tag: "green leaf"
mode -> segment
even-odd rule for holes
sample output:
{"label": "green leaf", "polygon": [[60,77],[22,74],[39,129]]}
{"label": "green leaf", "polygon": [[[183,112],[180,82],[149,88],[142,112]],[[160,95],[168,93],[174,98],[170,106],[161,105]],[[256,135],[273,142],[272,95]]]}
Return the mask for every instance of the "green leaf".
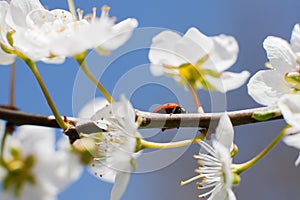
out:
{"label": "green leaf", "polygon": [[255,112],[252,114],[252,118],[258,121],[265,121],[271,119],[275,117],[281,116],[281,114],[280,110],[276,108],[277,109],[264,110]]}

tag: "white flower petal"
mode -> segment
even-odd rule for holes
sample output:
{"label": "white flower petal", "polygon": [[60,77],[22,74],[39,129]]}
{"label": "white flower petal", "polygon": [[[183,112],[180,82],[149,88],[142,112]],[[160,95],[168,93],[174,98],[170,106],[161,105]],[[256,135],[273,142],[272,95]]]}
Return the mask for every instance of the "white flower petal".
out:
{"label": "white flower petal", "polygon": [[152,40],[152,44],[149,53],[149,59],[153,64],[160,65],[164,64],[174,66],[178,66],[184,63],[184,60],[180,59],[176,54],[174,51],[175,44],[181,39],[180,35],[174,32],[170,31],[164,31],[155,36]]}
{"label": "white flower petal", "polygon": [[16,55],[12,54],[8,54],[5,52],[0,48],[0,64],[3,65],[8,65],[14,63],[16,58]]}
{"label": "white flower petal", "polygon": [[184,60],[184,63],[195,63],[201,59],[203,57],[208,54],[210,55],[211,51],[213,47],[213,40],[209,37],[208,37],[195,28],[190,28],[186,33],[176,44],[174,48],[179,57]]}
{"label": "white flower petal", "polygon": [[285,95],[278,101],[278,105],[285,120],[288,124],[292,126],[292,128],[300,132],[300,95],[295,95],[291,94],[289,95]]}
{"label": "white flower petal", "polygon": [[3,200],[27,200],[31,199],[46,200],[57,200],[57,196],[55,191],[51,191],[51,190],[45,186],[41,184],[40,187],[36,187],[26,184],[24,187],[24,189],[21,196],[18,198],[16,198],[14,194],[10,192],[1,192],[0,195],[0,199]]}
{"label": "white flower petal", "polygon": [[270,36],[264,40],[263,45],[265,50],[266,50],[268,58],[272,66],[277,70],[283,75],[288,72],[295,70],[297,70],[297,61],[296,63],[297,58],[295,54],[292,50],[289,43],[286,41],[278,37]]}
{"label": "white flower petal", "polygon": [[5,177],[7,173],[7,170],[1,166],[0,167],[0,181],[2,181]]}
{"label": "white flower petal", "polygon": [[39,0],[11,0],[10,4],[10,8],[6,19],[7,24],[14,29],[23,28],[27,26],[26,21],[26,16],[32,11],[36,9],[43,9],[43,7]]}
{"label": "white flower petal", "polygon": [[137,128],[136,124],[135,123],[135,112],[130,103],[124,96],[121,96],[121,100],[120,102],[116,102],[107,106],[100,110],[95,113],[91,118],[92,120],[97,121],[103,118],[104,118],[108,120],[117,117],[118,124],[121,125],[124,130],[136,130]]}
{"label": "white flower petal", "polygon": [[[0,41],[4,44],[8,46],[10,46],[7,41],[7,40],[6,36],[9,29],[9,28],[5,22],[5,18],[7,13],[7,11],[9,8],[9,4],[5,1],[0,1],[0,31],[1,29],[0,37]],[[6,65],[14,63],[16,58],[16,55],[12,54],[8,54],[1,49],[3,48],[0,48],[0,64],[2,65]]]}
{"label": "white flower petal", "polygon": [[121,199],[122,196],[125,191],[128,184],[130,178],[130,174],[126,172],[119,172],[116,176],[115,183],[112,189],[111,194],[110,200],[117,200]]}
{"label": "white flower petal", "polygon": [[227,200],[227,193],[226,189],[224,185],[221,185],[219,189],[220,190],[215,190],[212,194],[208,200]]}
{"label": "white flower petal", "polygon": [[138,22],[136,19],[132,18],[127,18],[129,19],[124,20],[117,24],[112,27],[112,36],[106,41],[103,42],[105,43],[100,44],[101,47],[107,50],[114,50],[118,48],[122,45],[129,39],[132,34],[133,30],[138,26]]}
{"label": "white flower petal", "polygon": [[213,141],[213,145],[215,149],[218,158],[222,163],[222,169],[225,177],[224,178],[225,183],[223,183],[227,188],[231,188],[232,184],[233,177],[231,169],[231,165],[232,161],[230,154],[230,146],[229,148],[224,146],[221,142],[217,141]]}
{"label": "white flower petal", "polygon": [[43,127],[37,126],[25,125],[19,127],[15,134],[17,138],[14,138],[20,142],[20,143],[23,155],[27,155],[31,154],[36,155],[41,158],[54,153],[55,135],[54,129],[50,128]]}
{"label": "white flower petal", "polygon": [[295,24],[294,28],[292,32],[291,39],[290,44],[291,42],[291,46],[294,52],[299,53],[300,53],[300,26],[299,24]]}
{"label": "white flower petal", "polygon": [[26,24],[31,28],[40,27],[46,23],[49,23],[54,21],[56,17],[54,17],[56,16],[49,11],[44,9],[37,9],[28,13],[26,17]]}
{"label": "white flower petal", "polygon": [[105,165],[101,162],[95,162],[92,167],[90,167],[88,168],[89,172],[95,176],[103,181],[110,182],[110,183],[114,183],[115,181],[116,173],[117,175],[118,171],[114,170],[109,167]]}
{"label": "white flower petal", "polygon": [[200,67],[215,70],[219,72],[221,72],[229,68],[236,62],[238,54],[239,49],[238,44],[235,38],[231,36],[224,35],[221,35],[217,36],[211,37],[212,40],[214,45],[213,49],[210,53],[209,56],[209,60]]}
{"label": "white flower petal", "polygon": [[76,154],[72,152],[71,146],[69,142],[69,139],[65,136],[61,136],[60,140],[58,142],[59,149],[56,153],[55,156],[56,157],[52,160],[57,162],[54,173],[50,175],[53,182],[53,184],[61,190],[65,189],[70,183],[74,182],[79,179],[83,171],[83,168],[80,162],[79,158]]}
{"label": "white flower petal", "polygon": [[212,193],[208,199],[206,200],[215,200],[216,194],[218,194],[222,189],[222,183],[218,183],[211,191],[208,191]]}
{"label": "white flower petal", "polygon": [[114,151],[115,152],[112,152],[108,158],[103,158],[98,161],[94,162],[89,169],[96,177],[102,180],[113,183],[115,182],[117,174],[120,173],[130,173],[130,160],[134,157],[135,157],[132,152],[132,148],[130,153],[128,149],[122,149],[127,146],[123,146],[121,147],[116,147]]}
{"label": "white flower petal", "polygon": [[299,155],[295,162],[295,166],[299,166],[300,162],[300,152]]}
{"label": "white flower petal", "polygon": [[80,111],[78,115],[79,118],[85,119],[89,119],[99,110],[103,108],[107,105],[108,105],[108,101],[104,98],[100,97],[93,99],[86,104],[85,105]]}
{"label": "white flower petal", "polygon": [[243,71],[239,73],[227,72],[222,72],[220,78],[216,78],[209,76],[207,76],[205,77],[206,81],[207,81],[214,86],[217,91],[224,93],[228,91],[236,89],[240,87],[246,82],[250,75],[251,74],[247,71]]}
{"label": "white flower petal", "polygon": [[300,134],[298,133],[299,134],[288,135],[283,138],[283,142],[289,146],[299,149],[300,149]]}
{"label": "white flower petal", "polygon": [[[49,52],[47,48],[49,41],[38,32],[31,32],[33,31],[23,32],[19,31],[13,34],[14,46],[17,50],[21,52],[29,58],[33,60],[33,61],[37,61],[41,59],[47,58],[50,56]],[[39,43],[37,42],[36,41],[39,41]]]}
{"label": "white flower petal", "polygon": [[151,73],[155,76],[160,76],[164,74],[164,68],[160,65],[154,64],[150,64],[150,69]]}
{"label": "white flower petal", "polygon": [[121,99],[120,99],[122,104],[126,106],[122,107],[122,110],[119,111],[119,113],[117,113],[117,115],[123,117],[126,121],[126,125],[127,123],[128,127],[129,125],[131,130],[136,130],[137,128],[137,124],[136,126],[135,120],[136,116],[135,111],[130,102],[126,99],[125,95],[121,95]]}
{"label": "white flower petal", "polygon": [[218,125],[216,129],[216,137],[218,141],[219,142],[227,148],[227,151],[230,151],[230,149],[233,143],[234,136],[234,132],[232,124],[230,120],[230,119],[226,113],[224,113],[221,117],[219,121]]}
{"label": "white flower petal", "polygon": [[9,3],[8,5],[7,1],[0,1],[0,22],[3,22],[5,20],[5,16],[8,8],[9,8]]}
{"label": "white flower petal", "polygon": [[234,193],[231,188],[229,189],[227,189],[228,199],[229,200],[236,200],[236,197]]}
{"label": "white flower petal", "polygon": [[48,58],[42,58],[41,61],[45,63],[52,64],[60,64],[64,63],[64,62],[66,58],[61,56],[56,56],[58,57]]}
{"label": "white flower petal", "polygon": [[258,103],[264,105],[273,105],[277,103],[280,97],[290,92],[290,88],[288,86],[285,82],[282,75],[275,70],[261,70],[251,77],[247,86],[248,88],[248,94]]}

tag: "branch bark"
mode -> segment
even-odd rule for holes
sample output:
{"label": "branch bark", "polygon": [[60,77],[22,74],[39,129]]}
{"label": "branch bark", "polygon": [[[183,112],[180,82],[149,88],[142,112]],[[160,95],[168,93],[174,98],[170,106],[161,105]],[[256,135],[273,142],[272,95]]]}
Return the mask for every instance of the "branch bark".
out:
{"label": "branch bark", "polygon": [[[152,113],[148,112],[136,111],[137,116],[142,117],[143,121],[140,128],[168,128],[189,127],[193,127],[208,128],[215,127],[222,113],[210,113],[200,114],[196,113],[180,114],[162,114]],[[6,109],[7,108],[0,108],[0,119],[7,121],[16,125],[36,125],[56,128],[60,128],[53,116],[47,116]],[[258,108],[227,112],[232,122],[233,126],[237,126],[247,124],[262,122],[251,117],[254,112],[261,112],[267,110],[272,110],[271,117],[265,121],[275,120],[278,119],[282,119],[282,117],[279,110],[273,107],[261,107],[263,108]],[[68,120],[76,124],[77,120],[78,119],[74,118],[68,117]]]}

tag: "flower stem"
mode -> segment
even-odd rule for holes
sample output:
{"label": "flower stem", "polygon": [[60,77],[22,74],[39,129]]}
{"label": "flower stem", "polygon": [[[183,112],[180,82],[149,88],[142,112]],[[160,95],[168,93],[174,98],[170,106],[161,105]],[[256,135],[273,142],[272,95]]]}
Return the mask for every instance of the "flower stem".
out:
{"label": "flower stem", "polygon": [[282,138],[285,134],[286,133],[286,129],[290,127],[288,126],[282,129],[282,130],[273,140],[267,147],[256,156],[250,160],[244,163],[240,164],[234,164],[234,172],[238,174],[239,174],[245,171],[250,168],[254,165],[268,153]]}
{"label": "flower stem", "polygon": [[53,101],[52,100],[50,95],[44,83],[36,66],[35,62],[32,61],[28,59],[23,59],[30,68],[39,84],[42,91],[52,112],[55,117],[56,120],[58,124],[63,130],[67,130],[68,129],[68,125],[64,122]]}
{"label": "flower stem", "polygon": [[187,83],[188,88],[191,93],[192,96],[197,108],[198,113],[204,113],[204,111],[199,98],[196,91],[191,85],[192,84]]}
{"label": "flower stem", "polygon": [[97,87],[102,93],[110,104],[111,103],[115,100],[113,98],[105,88],[94,76],[89,69],[85,61],[83,61],[76,59],[81,69],[85,74]]}
{"label": "flower stem", "polygon": [[9,101],[9,105],[11,108],[15,108],[15,80],[16,66],[15,62],[11,64],[10,71],[10,90],[9,94],[10,98]]}
{"label": "flower stem", "polygon": [[73,0],[68,0],[68,4],[70,12],[71,12],[74,18],[75,20],[76,18],[76,14],[75,5]]}
{"label": "flower stem", "polygon": [[197,143],[205,139],[205,134],[200,134],[200,135],[192,139],[188,140],[178,141],[179,142],[163,143],[151,142],[141,139],[140,140],[140,148],[137,150],[141,150],[146,148],[161,149],[176,148],[186,146],[192,144]]}
{"label": "flower stem", "polygon": [[5,128],[3,136],[1,142],[0,158],[0,164],[4,164],[5,163],[4,158],[4,150],[7,137],[9,134],[9,130],[7,125],[6,128]]}

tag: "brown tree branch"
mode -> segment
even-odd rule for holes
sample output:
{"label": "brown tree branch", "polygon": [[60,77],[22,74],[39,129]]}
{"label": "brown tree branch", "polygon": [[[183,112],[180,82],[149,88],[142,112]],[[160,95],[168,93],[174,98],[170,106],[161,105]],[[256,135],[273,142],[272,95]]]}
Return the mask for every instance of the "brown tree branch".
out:
{"label": "brown tree branch", "polygon": [[[142,117],[143,121],[140,128],[166,128],[189,127],[198,127],[205,128],[214,127],[217,123],[222,113],[210,113],[200,114],[196,113],[182,114],[162,114],[152,113],[148,112],[136,111],[137,116]],[[47,116],[29,113],[14,110],[10,110],[5,108],[0,108],[0,119],[7,121],[16,125],[36,125],[56,128],[60,128],[53,116]],[[251,117],[254,112],[260,112],[266,110],[272,110],[272,112],[269,119],[264,121],[280,119],[282,118],[279,110],[273,107],[261,107],[263,108],[258,108],[227,112],[232,122],[233,126],[237,126],[252,123],[261,122]],[[76,125],[77,119],[68,117],[68,120]]]}

